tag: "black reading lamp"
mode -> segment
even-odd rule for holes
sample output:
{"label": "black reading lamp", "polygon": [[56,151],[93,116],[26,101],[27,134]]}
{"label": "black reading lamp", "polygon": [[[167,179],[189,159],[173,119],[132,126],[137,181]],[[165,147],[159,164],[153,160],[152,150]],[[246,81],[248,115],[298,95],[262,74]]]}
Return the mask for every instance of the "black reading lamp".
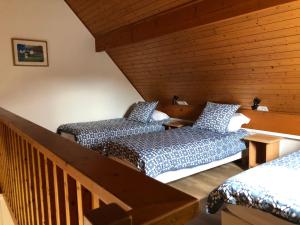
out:
{"label": "black reading lamp", "polygon": [[262,100],[257,97],[256,96],[253,100],[253,105],[251,106],[252,110],[256,110],[258,107],[261,101]]}
{"label": "black reading lamp", "polygon": [[176,103],[179,98],[178,96],[173,96],[172,100],[172,104],[174,105],[178,104]]}

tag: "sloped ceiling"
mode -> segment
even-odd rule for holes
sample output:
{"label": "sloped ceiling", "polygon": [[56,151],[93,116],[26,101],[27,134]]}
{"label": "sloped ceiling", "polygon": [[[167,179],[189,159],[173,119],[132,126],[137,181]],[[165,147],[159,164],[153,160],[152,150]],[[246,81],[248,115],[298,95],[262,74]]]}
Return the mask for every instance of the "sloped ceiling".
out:
{"label": "sloped ceiling", "polygon": [[256,96],[262,99],[262,104],[267,105],[271,111],[278,111],[292,113],[300,113],[300,31],[299,27],[300,1],[286,0],[211,0],[197,1],[179,0],[175,1],[169,0],[119,0],[103,1],[66,0],[71,7],[89,29],[95,37],[99,51],[105,49],[111,57],[143,97],[147,100],[159,99],[163,104],[170,104],[173,95],[178,95],[183,99],[194,105],[203,105],[207,100],[223,102],[234,102],[242,104],[243,108],[250,108],[252,99]]}
{"label": "sloped ceiling", "polygon": [[94,36],[101,35],[126,25],[134,23],[141,20],[171,9],[187,3],[194,2],[198,2],[195,0],[65,0],[69,5],[91,32]]}

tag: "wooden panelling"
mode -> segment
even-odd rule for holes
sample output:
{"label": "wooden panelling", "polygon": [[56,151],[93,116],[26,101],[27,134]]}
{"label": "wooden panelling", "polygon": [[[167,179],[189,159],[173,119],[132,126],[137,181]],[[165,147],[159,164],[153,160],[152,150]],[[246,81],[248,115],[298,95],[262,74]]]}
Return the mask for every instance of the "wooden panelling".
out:
{"label": "wooden panelling", "polygon": [[[275,112],[265,112],[255,111],[241,108],[238,112],[242,113],[251,119],[250,123],[242,127],[246,128],[260,130],[289,134],[296,135],[300,135],[300,113],[295,114],[291,113]],[[190,105],[188,106],[166,105],[160,105],[159,110],[163,111],[172,117],[185,119],[193,121],[197,119],[201,113],[205,105],[200,105],[194,106]]]}
{"label": "wooden panelling", "polygon": [[244,108],[249,108],[255,95],[262,99],[262,105],[266,105],[272,111],[295,113],[300,113],[300,0],[280,5],[248,14],[166,35],[149,40],[108,50],[109,54],[143,97],[147,100],[159,99],[162,105],[171,104],[172,96],[176,95],[194,105],[204,105],[207,100],[222,102],[234,102],[242,104]]}
{"label": "wooden panelling", "polygon": [[251,122],[243,127],[252,129],[270,131],[281,133],[285,133],[295,135],[300,135],[300,115],[298,114],[292,114],[277,112],[261,112],[249,110],[240,110],[240,112],[251,118]]}
{"label": "wooden panelling", "polygon": [[197,2],[202,0],[199,0],[132,0],[65,0],[69,5],[91,32],[94,35],[100,35],[131,23],[134,23],[140,20],[145,18],[150,17],[161,12],[165,11],[190,2]]}
{"label": "wooden panelling", "polygon": [[212,1],[208,0],[198,2],[196,1],[192,4],[187,4],[172,10],[167,11],[152,17],[142,20],[137,23],[127,25],[120,28],[104,34],[99,34],[95,36],[96,40],[96,51],[102,51],[114,47],[130,44],[157,37],[170,33],[210,23],[229,18],[251,12],[259,10],[276,5],[292,1],[294,0],[249,0],[245,1],[229,0],[216,0]]}

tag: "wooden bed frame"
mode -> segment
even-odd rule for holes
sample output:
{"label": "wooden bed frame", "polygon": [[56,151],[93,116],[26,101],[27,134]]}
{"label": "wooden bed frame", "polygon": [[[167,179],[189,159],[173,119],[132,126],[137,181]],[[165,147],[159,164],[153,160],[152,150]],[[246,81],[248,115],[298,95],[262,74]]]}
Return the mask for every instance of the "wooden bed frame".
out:
{"label": "wooden bed frame", "polygon": [[272,215],[272,214],[256,209],[244,207],[245,206],[229,205],[227,204],[221,213],[221,217],[222,225],[293,225],[293,223],[287,221]]}

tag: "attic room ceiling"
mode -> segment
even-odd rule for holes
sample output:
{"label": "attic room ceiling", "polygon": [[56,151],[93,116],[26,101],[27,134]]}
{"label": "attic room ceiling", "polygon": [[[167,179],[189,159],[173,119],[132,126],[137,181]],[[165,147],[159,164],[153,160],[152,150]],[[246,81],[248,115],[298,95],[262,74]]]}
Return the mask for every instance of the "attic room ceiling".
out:
{"label": "attic room ceiling", "polygon": [[270,111],[293,113],[300,113],[300,31],[299,26],[300,0],[205,0],[201,1],[175,0],[126,0],[120,1],[66,0],[85,25],[90,29],[96,40],[96,50],[101,51],[105,50],[119,68],[145,100],[159,100],[162,105],[170,104],[174,94],[193,105],[204,105],[207,100],[219,102],[239,103],[245,108],[250,108],[253,98],[256,96],[262,99],[263,104],[269,107]]}
{"label": "attic room ceiling", "polygon": [[87,27],[94,36],[102,35],[106,33],[119,28],[126,25],[134,23],[138,21],[152,16],[160,13],[164,11],[172,9],[189,3],[199,2],[202,0],[65,0],[70,7]]}
{"label": "attic room ceiling", "polygon": [[147,40],[194,27],[200,26],[214,22],[223,20],[248,13],[285,3],[290,2],[295,0],[197,0],[103,0],[65,0],[70,7],[90,31],[95,38],[96,42],[96,51],[102,51]]}

